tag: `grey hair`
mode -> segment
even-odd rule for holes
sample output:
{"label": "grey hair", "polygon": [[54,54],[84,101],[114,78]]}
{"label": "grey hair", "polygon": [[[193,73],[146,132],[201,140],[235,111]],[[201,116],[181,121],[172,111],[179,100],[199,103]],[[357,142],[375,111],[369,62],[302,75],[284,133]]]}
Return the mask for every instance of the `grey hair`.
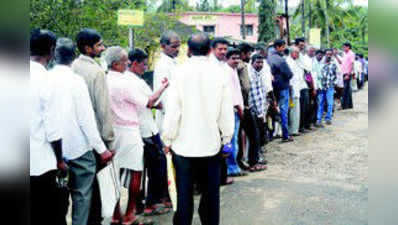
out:
{"label": "grey hair", "polygon": [[160,40],[160,44],[163,45],[169,45],[171,41],[171,39],[176,38],[174,39],[180,40],[180,38],[178,34],[176,32],[169,30],[170,31],[165,31],[162,35]]}
{"label": "grey hair", "polygon": [[58,38],[56,43],[55,54],[55,60],[57,64],[66,65],[70,65],[73,61],[75,57],[76,53],[76,47],[74,43],[71,39],[67,38]]}
{"label": "grey hair", "polygon": [[111,68],[113,63],[121,60],[123,56],[127,56],[127,51],[121,47],[119,46],[113,46],[111,47],[110,47],[106,50],[104,55],[104,59],[109,69],[110,68]]}
{"label": "grey hair", "polygon": [[291,46],[289,50],[290,52],[290,54],[294,52],[300,52],[300,49],[299,48],[295,46]]}

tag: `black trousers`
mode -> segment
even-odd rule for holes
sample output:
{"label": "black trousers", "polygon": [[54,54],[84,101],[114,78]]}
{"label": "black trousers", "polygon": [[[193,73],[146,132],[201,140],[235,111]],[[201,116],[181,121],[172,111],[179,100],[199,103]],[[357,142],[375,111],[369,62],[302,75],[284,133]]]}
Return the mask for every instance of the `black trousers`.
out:
{"label": "black trousers", "polygon": [[181,156],[173,153],[173,161],[176,172],[177,196],[177,209],[173,219],[173,225],[191,225],[193,217],[194,209],[193,184],[195,179],[196,179],[201,195],[199,210],[199,214],[202,225],[219,225],[220,221],[220,186],[221,156],[219,155],[208,157],[202,157],[194,158]]}
{"label": "black trousers", "polygon": [[260,137],[261,133],[259,128],[258,119],[250,109],[245,109],[244,114],[244,118],[242,122],[241,121],[241,126],[244,130],[249,140],[249,150],[248,154],[249,162],[249,166],[254,166],[258,163],[259,159],[260,150],[261,144],[261,139]]}
{"label": "black trousers", "polygon": [[143,138],[144,146],[144,152],[145,166],[147,170],[148,182],[148,192],[146,200],[146,205],[150,206],[161,202],[161,200],[168,197],[167,172],[167,164],[165,155],[162,149],[163,144],[160,139],[159,134],[157,134],[149,138]]}
{"label": "black trousers", "polygon": [[56,171],[52,170],[40,176],[30,176],[30,201],[31,219],[30,224],[34,225],[39,224],[47,224],[66,225],[66,216],[68,209],[69,204],[68,199],[69,194],[67,189],[60,189],[56,187]]}
{"label": "black trousers", "polygon": [[310,98],[309,89],[304,89],[300,91],[300,130],[304,129],[305,128],[309,128],[311,123],[311,111]]}
{"label": "black trousers", "polygon": [[344,86],[342,102],[342,108],[345,109],[349,109],[353,108],[352,91],[351,82],[351,78],[348,80],[344,80]]}

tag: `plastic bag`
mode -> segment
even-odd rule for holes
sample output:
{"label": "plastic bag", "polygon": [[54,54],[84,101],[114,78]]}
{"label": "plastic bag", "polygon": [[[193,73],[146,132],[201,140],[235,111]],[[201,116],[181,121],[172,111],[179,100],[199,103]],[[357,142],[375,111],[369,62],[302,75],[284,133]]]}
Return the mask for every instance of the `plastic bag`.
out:
{"label": "plastic bag", "polygon": [[102,216],[106,218],[112,216],[117,202],[120,200],[120,193],[121,187],[120,183],[118,169],[117,171],[113,162],[97,173],[97,177],[100,191],[102,207]]}

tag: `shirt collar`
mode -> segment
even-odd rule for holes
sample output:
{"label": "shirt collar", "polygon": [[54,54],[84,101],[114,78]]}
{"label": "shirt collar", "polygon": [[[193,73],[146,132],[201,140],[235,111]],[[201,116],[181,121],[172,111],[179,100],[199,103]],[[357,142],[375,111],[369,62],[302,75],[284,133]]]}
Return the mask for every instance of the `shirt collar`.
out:
{"label": "shirt collar", "polygon": [[166,61],[168,63],[173,64],[177,64],[177,63],[176,59],[171,57],[167,55],[163,52],[161,54],[161,59]]}

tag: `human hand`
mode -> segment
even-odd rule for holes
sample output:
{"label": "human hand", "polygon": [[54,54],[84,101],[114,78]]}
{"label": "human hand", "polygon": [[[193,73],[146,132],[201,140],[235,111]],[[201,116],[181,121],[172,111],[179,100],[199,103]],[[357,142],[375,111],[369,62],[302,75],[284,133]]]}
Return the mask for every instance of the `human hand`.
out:
{"label": "human hand", "polygon": [[103,164],[107,164],[110,160],[111,161],[114,155],[114,151],[106,150],[104,153],[100,154],[101,161]]}
{"label": "human hand", "polygon": [[168,154],[170,152],[171,148],[171,146],[164,146],[163,150],[165,154]]}
{"label": "human hand", "polygon": [[169,82],[167,78],[164,78],[162,81],[163,88],[167,88],[169,86]]}
{"label": "human hand", "polygon": [[57,169],[61,172],[61,176],[64,177],[65,177],[69,168],[65,162],[66,161],[61,160],[63,161],[58,162],[57,165]]}

